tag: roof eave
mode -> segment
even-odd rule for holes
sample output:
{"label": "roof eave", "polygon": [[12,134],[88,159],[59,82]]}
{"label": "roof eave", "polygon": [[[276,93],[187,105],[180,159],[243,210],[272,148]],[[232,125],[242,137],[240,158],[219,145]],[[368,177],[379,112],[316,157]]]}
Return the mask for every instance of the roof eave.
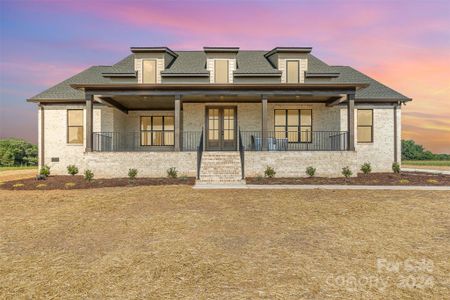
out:
{"label": "roof eave", "polygon": [[167,47],[130,47],[130,51],[133,53],[157,53],[166,52],[175,58],[179,57],[178,56],[176,53]]}
{"label": "roof eave", "polygon": [[267,58],[277,53],[309,53],[312,51],[312,47],[277,47],[273,49],[265,54],[263,55]]}
{"label": "roof eave", "polygon": [[209,77],[209,73],[165,73],[161,72],[161,76],[164,77]]}
{"label": "roof eave", "polygon": [[236,73],[236,72],[232,74],[236,77],[281,77],[282,74],[280,73]]}

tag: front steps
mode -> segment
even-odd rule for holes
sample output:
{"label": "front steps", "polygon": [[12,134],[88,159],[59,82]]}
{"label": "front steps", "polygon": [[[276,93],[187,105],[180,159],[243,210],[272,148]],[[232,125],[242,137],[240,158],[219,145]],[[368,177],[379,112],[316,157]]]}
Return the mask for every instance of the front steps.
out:
{"label": "front steps", "polygon": [[200,171],[200,180],[197,180],[197,184],[203,185],[204,184],[223,184],[240,185],[245,184],[245,180],[242,180],[241,166],[240,155],[238,151],[204,151],[202,157]]}

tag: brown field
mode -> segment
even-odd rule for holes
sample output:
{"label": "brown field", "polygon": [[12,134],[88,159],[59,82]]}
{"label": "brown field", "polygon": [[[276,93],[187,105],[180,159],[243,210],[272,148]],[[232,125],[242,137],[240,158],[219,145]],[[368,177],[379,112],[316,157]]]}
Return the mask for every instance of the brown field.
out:
{"label": "brown field", "polygon": [[[127,187],[80,190],[32,191],[0,191],[0,298],[92,298],[139,298],[240,299],[245,298],[290,299],[363,298],[370,299],[407,298],[448,299],[450,295],[450,193],[443,191],[366,191],[274,190],[195,190],[186,186],[157,186],[153,187]],[[392,269],[377,270],[377,258],[382,263],[390,262]]]}

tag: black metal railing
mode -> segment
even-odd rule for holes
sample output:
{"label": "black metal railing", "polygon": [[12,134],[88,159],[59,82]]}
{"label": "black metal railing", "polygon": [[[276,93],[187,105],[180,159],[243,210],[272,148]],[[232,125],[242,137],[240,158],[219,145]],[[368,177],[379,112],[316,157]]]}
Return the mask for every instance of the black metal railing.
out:
{"label": "black metal railing", "polygon": [[245,157],[245,148],[242,141],[242,137],[240,127],[239,129],[239,150],[240,154],[241,168],[241,175],[242,179],[245,179],[245,168],[244,170],[245,165],[244,161]]}
{"label": "black metal railing", "polygon": [[199,131],[187,131],[182,133],[182,137],[181,148],[182,151],[197,151],[198,146],[202,137],[203,133]]}
{"label": "black metal railing", "polygon": [[203,143],[203,127],[200,136],[200,140],[197,149],[197,179],[200,179],[200,175],[201,163],[202,155],[204,146]]}
{"label": "black metal railing", "polygon": [[[149,131],[133,132],[93,132],[93,150],[101,152],[141,151],[175,151],[175,135],[174,131],[150,130]],[[181,137],[180,150],[185,151],[196,151],[200,139],[201,133],[197,132],[188,131],[182,133]]]}
{"label": "black metal railing", "polygon": [[265,140],[261,131],[243,131],[239,133],[242,135],[242,142],[246,151],[260,151],[264,150],[271,151],[343,151],[347,150],[347,145],[348,133],[345,131],[320,131],[284,132],[267,131]]}

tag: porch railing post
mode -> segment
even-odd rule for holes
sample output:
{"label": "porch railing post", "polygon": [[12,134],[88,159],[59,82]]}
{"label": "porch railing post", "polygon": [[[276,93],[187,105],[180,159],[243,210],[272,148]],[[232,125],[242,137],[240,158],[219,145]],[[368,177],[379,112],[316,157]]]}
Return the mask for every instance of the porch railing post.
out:
{"label": "porch railing post", "polygon": [[261,102],[262,106],[262,127],[261,125],[262,131],[262,140],[261,138],[262,145],[262,149],[263,151],[267,151],[268,149],[268,145],[267,126],[267,98],[266,96],[262,96]]}

